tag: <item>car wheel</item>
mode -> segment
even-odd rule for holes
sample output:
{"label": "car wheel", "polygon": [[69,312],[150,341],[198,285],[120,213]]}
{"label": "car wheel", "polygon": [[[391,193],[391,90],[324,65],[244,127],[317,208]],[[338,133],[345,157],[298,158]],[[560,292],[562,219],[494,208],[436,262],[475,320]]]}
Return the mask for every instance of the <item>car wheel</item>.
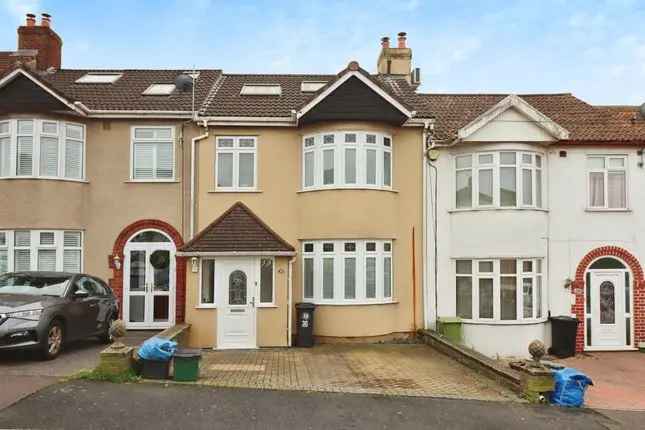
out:
{"label": "car wheel", "polygon": [[103,332],[100,336],[99,338],[101,342],[105,344],[109,344],[113,342],[115,340],[114,339],[110,332],[110,328],[112,324],[116,319],[116,318],[112,313],[107,319],[105,325],[105,327]]}
{"label": "car wheel", "polygon": [[64,329],[62,323],[59,321],[53,321],[49,326],[47,330],[46,337],[42,343],[42,355],[44,359],[51,360],[57,357],[60,353],[62,349],[64,338]]}

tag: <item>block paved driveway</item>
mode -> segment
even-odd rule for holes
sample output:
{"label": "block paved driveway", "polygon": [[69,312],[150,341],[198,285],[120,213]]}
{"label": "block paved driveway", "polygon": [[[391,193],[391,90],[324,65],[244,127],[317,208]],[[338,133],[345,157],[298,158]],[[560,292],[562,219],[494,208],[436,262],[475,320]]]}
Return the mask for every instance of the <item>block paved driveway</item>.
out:
{"label": "block paved driveway", "polygon": [[588,388],[585,398],[585,406],[601,409],[630,410],[636,410],[645,411],[645,353],[633,351],[634,352],[597,352],[580,354],[574,357],[558,361],[568,367],[576,368],[589,376],[595,384]]}
{"label": "block paved driveway", "polygon": [[211,386],[354,393],[475,399],[484,400],[511,400],[517,398],[512,392],[494,381],[464,366],[426,345],[410,345],[404,344],[384,345],[345,344],[341,345],[319,345],[312,348],[279,348],[238,351],[205,351],[201,364],[201,379],[198,383]]}
{"label": "block paved driveway", "polygon": [[[92,369],[98,364],[100,351],[107,347],[96,339],[91,338],[66,345],[58,358],[51,361],[42,361],[34,353],[26,351],[0,351],[0,410],[33,393],[47,386],[55,383],[62,378],[73,375],[84,369]],[[123,342],[133,345],[138,344],[156,332],[140,332],[129,332]]]}

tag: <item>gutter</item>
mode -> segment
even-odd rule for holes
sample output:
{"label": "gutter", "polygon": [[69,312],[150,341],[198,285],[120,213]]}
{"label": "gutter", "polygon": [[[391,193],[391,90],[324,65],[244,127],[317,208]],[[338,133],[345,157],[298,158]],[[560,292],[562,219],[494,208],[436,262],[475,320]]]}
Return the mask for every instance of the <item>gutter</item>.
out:
{"label": "gutter", "polygon": [[207,251],[177,251],[175,255],[182,257],[201,257],[236,256],[264,256],[271,257],[269,256],[286,257],[294,257],[298,254],[294,251],[220,251],[211,252]]}
{"label": "gutter", "polygon": [[200,140],[205,139],[209,137],[209,132],[208,127],[206,121],[204,121],[203,126],[205,129],[205,133],[192,139],[191,142],[191,158],[190,162],[191,166],[190,168],[191,172],[190,185],[190,239],[194,238],[195,230],[195,198],[196,164],[196,143]]}

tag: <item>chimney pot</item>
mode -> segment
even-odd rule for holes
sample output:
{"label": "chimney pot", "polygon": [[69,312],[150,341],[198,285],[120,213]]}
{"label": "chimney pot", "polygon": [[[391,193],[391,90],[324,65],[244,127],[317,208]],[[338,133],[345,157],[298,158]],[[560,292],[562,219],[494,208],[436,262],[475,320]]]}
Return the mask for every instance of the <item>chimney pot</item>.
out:
{"label": "chimney pot", "polygon": [[386,48],[384,49],[390,48],[390,38],[388,37],[382,37],[381,40],[381,44],[382,48]]}
{"label": "chimney pot", "polygon": [[51,15],[50,15],[46,13],[42,13],[41,16],[41,26],[46,27],[50,27],[51,23]]}
{"label": "chimney pot", "polygon": [[35,26],[36,22],[35,15],[31,13],[27,13],[29,14],[26,14],[26,26],[31,27]]}
{"label": "chimney pot", "polygon": [[398,43],[397,47],[400,48],[406,48],[406,42],[407,36],[406,32],[400,32],[399,31],[397,41],[398,39]]}

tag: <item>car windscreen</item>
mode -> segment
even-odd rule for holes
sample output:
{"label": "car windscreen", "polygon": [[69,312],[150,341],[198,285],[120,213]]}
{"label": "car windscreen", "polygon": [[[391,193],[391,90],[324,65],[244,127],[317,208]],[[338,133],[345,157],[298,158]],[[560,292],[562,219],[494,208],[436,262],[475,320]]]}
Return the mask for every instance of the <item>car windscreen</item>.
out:
{"label": "car windscreen", "polygon": [[35,275],[21,274],[6,274],[0,276],[0,294],[20,294],[31,295],[54,296],[61,297],[65,293],[69,277],[62,276],[58,277],[53,276],[44,277]]}

